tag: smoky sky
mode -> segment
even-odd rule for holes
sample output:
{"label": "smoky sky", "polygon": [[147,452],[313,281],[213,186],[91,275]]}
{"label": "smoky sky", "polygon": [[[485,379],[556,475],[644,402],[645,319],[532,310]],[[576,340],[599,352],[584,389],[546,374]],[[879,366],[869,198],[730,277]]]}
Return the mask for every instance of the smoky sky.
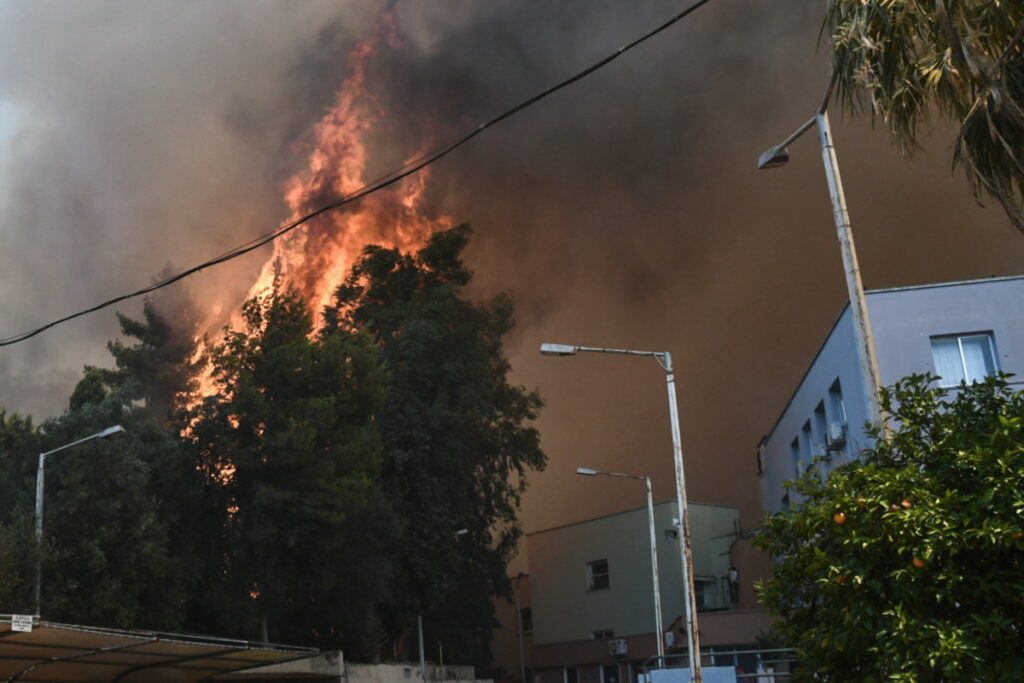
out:
{"label": "smoky sky", "polygon": [[[522,518],[529,531],[643,504],[642,493],[619,480],[573,477],[576,466],[651,476],[658,500],[674,496],[665,375],[653,360],[593,355],[561,359],[539,357],[541,341],[672,352],[675,367],[690,500],[740,506],[745,527],[758,524],[755,447],[774,422],[845,300],[845,285],[819,150],[813,131],[791,146],[792,161],[783,169],[756,171],[756,157],[807,120],[822,98],[828,75],[828,53],[818,42],[822,4],[783,0],[716,0],[591,76],[482,134],[429,169],[427,211],[474,227],[467,260],[476,274],[473,296],[513,293],[519,325],[506,341],[515,383],[539,390],[547,405],[538,423],[549,460],[547,472],[533,475]],[[367,85],[381,114],[370,140],[367,179],[398,165],[427,141],[440,144],[597,61],[680,11],[686,3],[571,0],[555,3],[194,1],[145,3],[104,1],[87,3],[9,1],[0,6],[0,288],[0,336],[9,336],[145,284],[163,268],[190,266],[277,226],[287,215],[281,185],[306,162],[313,128],[341,87],[351,46],[372,34],[382,11],[395,11],[395,40],[368,65]],[[976,207],[962,178],[949,171],[950,132],[939,123],[924,149],[906,160],[868,122],[848,122],[834,108],[831,118],[864,281],[869,289],[1022,272],[1024,242],[995,207]],[[104,311],[0,352],[0,406],[41,419],[61,412],[84,364],[109,365],[105,344],[118,333],[113,311]],[[263,252],[194,277],[181,287],[205,306],[235,307],[267,254]],[[118,309],[137,315],[139,302]]]}

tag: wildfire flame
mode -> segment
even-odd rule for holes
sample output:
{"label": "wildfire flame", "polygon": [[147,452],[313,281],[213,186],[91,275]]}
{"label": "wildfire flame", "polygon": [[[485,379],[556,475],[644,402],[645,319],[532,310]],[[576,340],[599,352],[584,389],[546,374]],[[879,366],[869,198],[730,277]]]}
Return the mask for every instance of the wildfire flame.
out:
{"label": "wildfire flame", "polygon": [[[246,298],[267,293],[276,281],[285,286],[294,286],[308,302],[316,320],[365,246],[372,243],[408,251],[421,247],[432,233],[451,226],[451,221],[448,217],[428,218],[421,213],[421,203],[430,171],[423,169],[417,174],[337,210],[321,215],[275,241],[272,254],[264,264]],[[366,87],[366,66],[382,48],[401,48],[393,13],[385,13],[380,19],[371,38],[354,46],[348,57],[348,74],[335,98],[334,105],[314,127],[312,149],[306,170],[294,176],[285,184],[284,197],[291,211],[291,222],[362,188],[368,179],[364,177],[370,156],[366,140],[376,124],[386,119],[387,114]],[[200,396],[215,393],[212,378],[206,376],[200,379]],[[420,148],[407,155],[407,160],[417,157],[429,145],[426,139]],[[241,322],[240,313],[235,313],[230,323],[237,329]]]}
{"label": "wildfire flame", "polygon": [[[450,225],[447,219],[428,219],[420,213],[420,206],[428,175],[426,168],[416,176],[366,197],[356,203],[317,218],[301,228],[276,240],[273,252],[250,291],[250,296],[266,291],[277,276],[283,283],[295,286],[310,304],[312,311],[317,314],[330,303],[334,290],[343,282],[348,270],[365,245],[375,243],[389,248],[412,249],[422,246],[429,234]],[[399,46],[393,15],[388,12],[378,23],[376,34],[371,40],[356,45],[349,54],[349,73],[336,97],[334,105],[315,127],[313,148],[306,171],[293,177],[287,182],[284,196],[294,220],[363,187],[367,181],[364,175],[369,157],[365,137],[386,114],[366,88],[366,67],[385,42],[390,46]],[[418,155],[422,150],[414,150],[408,159]]]}

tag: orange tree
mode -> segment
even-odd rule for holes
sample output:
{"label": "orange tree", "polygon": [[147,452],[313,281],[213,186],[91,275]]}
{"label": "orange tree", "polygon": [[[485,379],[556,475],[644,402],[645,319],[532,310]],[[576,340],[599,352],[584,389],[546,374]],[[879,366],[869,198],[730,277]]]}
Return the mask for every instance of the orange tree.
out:
{"label": "orange tree", "polygon": [[884,407],[891,417],[892,434],[888,442],[880,438],[859,460],[825,473],[821,463],[790,484],[801,501],[789,510],[768,517],[755,543],[779,559],[770,578],[759,583],[760,601],[779,618],[778,626],[798,651],[803,666],[797,676],[808,680],[905,681],[1024,680],[1024,396],[1009,389],[1005,376],[950,391],[934,387],[933,376],[914,375],[881,392]]}

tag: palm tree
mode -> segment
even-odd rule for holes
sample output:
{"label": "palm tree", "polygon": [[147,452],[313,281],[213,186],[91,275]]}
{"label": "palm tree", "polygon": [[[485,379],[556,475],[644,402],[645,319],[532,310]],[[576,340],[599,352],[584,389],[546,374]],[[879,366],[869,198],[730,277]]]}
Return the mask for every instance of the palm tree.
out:
{"label": "palm tree", "polygon": [[953,146],[953,166],[963,166],[974,196],[980,202],[985,195],[998,199],[1015,227],[1024,233],[1024,3],[1019,0],[830,0],[822,33],[830,35],[838,96],[849,113],[882,119],[904,152],[917,146],[918,129],[933,113],[959,127]]}

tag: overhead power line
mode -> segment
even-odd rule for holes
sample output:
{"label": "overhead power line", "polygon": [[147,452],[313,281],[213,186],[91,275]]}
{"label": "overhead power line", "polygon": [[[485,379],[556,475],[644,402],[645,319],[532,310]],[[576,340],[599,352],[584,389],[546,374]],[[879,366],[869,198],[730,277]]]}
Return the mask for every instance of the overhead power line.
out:
{"label": "overhead power line", "polygon": [[0,348],[24,341],[58,325],[103,309],[124,301],[153,292],[206,269],[237,258],[261,247],[292,231],[316,217],[332,211],[394,184],[446,156],[485,130],[524,110],[543,99],[599,70],[625,53],[677,23],[710,0],[699,0],[665,22],[583,70],[531,97],[455,139],[414,159],[365,185],[361,188],[313,211],[213,258],[157,281],[144,288],[111,299],[55,320],[29,331],[0,340]]}

